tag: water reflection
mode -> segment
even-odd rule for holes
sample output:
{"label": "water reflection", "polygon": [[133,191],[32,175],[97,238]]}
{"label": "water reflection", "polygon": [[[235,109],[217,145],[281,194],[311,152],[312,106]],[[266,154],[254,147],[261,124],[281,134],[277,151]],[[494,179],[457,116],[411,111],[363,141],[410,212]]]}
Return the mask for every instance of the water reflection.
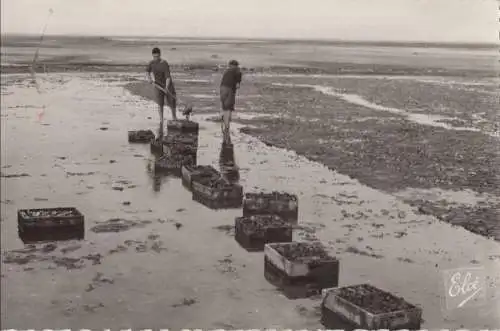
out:
{"label": "water reflection", "polygon": [[169,130],[166,136],[161,136],[151,143],[151,151],[152,157],[148,163],[148,171],[151,176],[154,191],[159,192],[162,184],[168,176],[181,177],[181,170],[183,165],[197,165],[198,136],[198,132],[184,132],[177,130]]}
{"label": "water reflection", "polygon": [[237,183],[240,178],[239,168],[235,162],[234,147],[232,143],[231,138],[229,134],[224,134],[223,136],[219,158],[219,165],[222,175],[228,182],[233,183]]}
{"label": "water reflection", "polygon": [[157,137],[152,140],[151,139],[150,148],[152,154],[158,156],[162,156],[164,153],[163,141],[164,139],[163,134],[160,129]]}
{"label": "water reflection", "polygon": [[49,231],[18,231],[18,235],[21,240],[24,244],[33,244],[47,242],[65,241],[74,240],[84,240],[84,232],[82,228],[82,230],[62,229],[64,230],[56,229]]}
{"label": "water reflection", "polygon": [[161,186],[165,176],[161,172],[157,171],[157,169],[156,165],[162,157],[164,155],[156,154],[152,154],[153,157],[149,159],[149,161],[147,165],[147,171],[150,175],[152,185],[153,189],[154,192],[158,192],[161,190]]}

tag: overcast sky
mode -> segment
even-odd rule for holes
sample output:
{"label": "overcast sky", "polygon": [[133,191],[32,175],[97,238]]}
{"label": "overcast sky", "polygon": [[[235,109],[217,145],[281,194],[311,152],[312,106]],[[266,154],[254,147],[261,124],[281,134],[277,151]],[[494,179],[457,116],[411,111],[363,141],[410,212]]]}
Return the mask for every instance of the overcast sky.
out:
{"label": "overcast sky", "polygon": [[161,35],[202,37],[297,38],[365,40],[437,41],[452,42],[498,42],[498,21],[499,13],[497,0],[1,0],[1,21],[2,33],[40,33],[45,22],[50,8],[54,10],[46,34],[131,35],[157,36]]}

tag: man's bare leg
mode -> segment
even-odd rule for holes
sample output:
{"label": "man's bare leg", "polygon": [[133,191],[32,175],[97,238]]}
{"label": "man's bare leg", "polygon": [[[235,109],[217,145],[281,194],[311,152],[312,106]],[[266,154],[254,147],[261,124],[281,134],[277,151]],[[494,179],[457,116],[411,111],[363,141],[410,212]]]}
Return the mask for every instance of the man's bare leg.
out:
{"label": "man's bare leg", "polygon": [[174,107],[170,107],[172,116],[172,118],[175,122],[177,119],[176,109]]}
{"label": "man's bare leg", "polygon": [[164,117],[164,110],[163,106],[159,106],[159,113],[160,123],[159,136],[162,137],[163,137]]}
{"label": "man's bare leg", "polygon": [[221,123],[224,123],[224,111],[222,108],[220,111],[220,117],[219,119]]}
{"label": "man's bare leg", "polygon": [[230,111],[224,111],[223,118],[223,132],[225,136],[229,135],[230,134],[229,132],[232,112]]}

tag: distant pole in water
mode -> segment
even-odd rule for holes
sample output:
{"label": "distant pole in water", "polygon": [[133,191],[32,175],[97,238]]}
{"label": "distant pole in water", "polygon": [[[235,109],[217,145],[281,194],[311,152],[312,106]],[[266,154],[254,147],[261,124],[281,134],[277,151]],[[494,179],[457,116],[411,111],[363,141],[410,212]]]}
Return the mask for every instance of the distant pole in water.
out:
{"label": "distant pole in water", "polygon": [[[36,78],[36,64],[38,59],[40,47],[41,47],[43,40],[50,18],[54,12],[52,8],[50,8],[49,11],[46,21],[41,34],[39,43],[37,48],[35,52],[31,67],[31,72],[33,83],[34,83],[38,93],[41,94],[40,86],[39,85]],[[45,110],[45,105],[43,105],[42,109],[38,114],[38,120],[39,122],[42,118],[44,114]],[[46,71],[46,67],[44,64],[44,74]]]}

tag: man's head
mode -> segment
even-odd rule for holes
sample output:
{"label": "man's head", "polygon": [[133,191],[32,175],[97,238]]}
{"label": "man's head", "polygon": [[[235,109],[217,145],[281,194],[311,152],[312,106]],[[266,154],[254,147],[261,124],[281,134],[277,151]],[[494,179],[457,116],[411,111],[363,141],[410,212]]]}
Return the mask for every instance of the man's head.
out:
{"label": "man's head", "polygon": [[234,60],[230,60],[232,61],[229,61],[229,67],[230,67],[234,68],[239,66],[239,65],[238,61]]}
{"label": "man's head", "polygon": [[159,48],[155,47],[152,51],[152,55],[154,60],[159,60],[161,57],[161,52]]}

